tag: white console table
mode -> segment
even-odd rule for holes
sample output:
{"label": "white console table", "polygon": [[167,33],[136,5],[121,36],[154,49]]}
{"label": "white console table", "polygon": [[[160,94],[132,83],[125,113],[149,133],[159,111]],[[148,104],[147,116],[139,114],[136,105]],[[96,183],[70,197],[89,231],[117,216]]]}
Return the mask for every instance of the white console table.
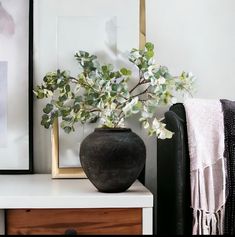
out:
{"label": "white console table", "polygon": [[[98,228],[93,225],[103,218],[102,213],[108,217],[108,219],[104,219],[102,223],[105,224],[105,220],[111,221],[112,217],[115,221],[122,223],[125,218],[125,212],[133,216],[133,226],[138,224],[134,224],[135,214],[130,214],[136,209],[136,213],[141,213],[141,221],[140,225],[142,234],[152,234],[153,222],[152,214],[153,204],[153,196],[140,182],[136,181],[128,191],[121,193],[102,193],[97,191],[88,179],[51,179],[51,175],[41,174],[43,175],[0,175],[0,235],[5,233],[5,213],[9,212],[9,223],[15,223],[17,219],[32,218],[32,216],[38,216],[33,211],[38,212],[41,210],[69,210],[79,210],[72,214],[80,216],[79,209],[84,218],[89,217],[83,223],[91,221],[92,228]],[[125,228],[129,228],[126,223],[122,228],[120,223],[119,227],[113,226],[119,230],[125,231]],[[87,233],[84,226],[79,227],[79,223],[76,223],[78,229]],[[93,210],[92,218],[87,214],[85,210],[89,211]],[[14,226],[13,231],[20,233],[21,229],[16,230],[19,226]],[[115,213],[119,209],[118,215],[122,216],[120,220],[114,218],[118,218]],[[27,217],[29,210],[32,210],[32,215]],[[58,230],[53,226],[55,233]],[[21,217],[25,213],[26,217],[21,218]],[[104,210],[101,214],[98,210]],[[96,213],[97,211],[97,220],[95,220]],[[88,224],[86,228],[89,228],[89,222]],[[28,229],[28,233],[32,233]],[[7,229],[12,227],[7,226]],[[104,227],[107,228],[108,224]]]}

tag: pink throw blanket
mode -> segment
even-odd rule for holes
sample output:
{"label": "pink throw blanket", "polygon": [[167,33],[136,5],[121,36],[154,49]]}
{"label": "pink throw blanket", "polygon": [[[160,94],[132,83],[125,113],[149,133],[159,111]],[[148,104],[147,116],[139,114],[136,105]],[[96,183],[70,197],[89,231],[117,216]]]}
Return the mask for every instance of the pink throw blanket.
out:
{"label": "pink throw blanket", "polygon": [[191,206],[193,209],[193,230],[192,234],[202,234],[204,235],[223,234],[224,207],[226,202],[225,187],[226,178],[224,152],[224,127],[222,106],[219,100],[189,99],[184,103],[186,113],[188,137],[190,161],[191,196]]}

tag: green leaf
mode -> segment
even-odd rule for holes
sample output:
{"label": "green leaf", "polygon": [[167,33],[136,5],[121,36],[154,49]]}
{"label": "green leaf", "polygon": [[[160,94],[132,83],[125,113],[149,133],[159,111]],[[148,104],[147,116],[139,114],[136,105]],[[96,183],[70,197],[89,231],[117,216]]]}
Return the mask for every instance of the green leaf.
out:
{"label": "green leaf", "polygon": [[61,111],[62,116],[65,117],[69,115],[71,111],[71,108],[69,107],[64,107],[66,108],[62,108]]}
{"label": "green leaf", "polygon": [[145,55],[148,61],[150,59],[154,56],[154,52],[152,51],[147,51]]}
{"label": "green leaf", "polygon": [[[70,116],[66,116],[68,117],[62,117],[62,120],[66,121],[67,122],[71,122],[72,121],[72,117]],[[67,123],[62,124],[64,125],[61,124],[62,129],[63,128],[67,126]],[[62,123],[63,123],[64,122],[62,122]]]}
{"label": "green leaf", "polygon": [[59,111],[57,109],[56,111],[52,111],[51,113],[51,117],[52,119],[60,117],[59,116]]}
{"label": "green leaf", "polygon": [[149,51],[155,50],[154,49],[154,45],[152,43],[148,42],[145,44],[145,48]]}
{"label": "green leaf", "polygon": [[67,127],[64,128],[65,133],[69,134],[72,130],[72,128],[67,126]]}
{"label": "green leaf", "polygon": [[82,96],[79,96],[75,97],[75,102],[82,102],[83,99]]}
{"label": "green leaf", "polygon": [[132,72],[129,70],[125,68],[122,68],[120,71],[122,75],[126,76],[130,76]]}
{"label": "green leaf", "polygon": [[51,122],[48,115],[45,114],[42,116],[41,125],[48,129],[50,127],[51,123],[49,122]]}
{"label": "green leaf", "polygon": [[114,66],[112,64],[108,64],[107,67],[108,71],[113,71],[114,70]]}
{"label": "green leaf", "polygon": [[43,99],[44,97],[44,93],[43,93],[39,91],[37,94],[37,98],[39,99]]}
{"label": "green leaf", "polygon": [[118,70],[115,74],[115,78],[120,78],[122,75]]}
{"label": "green leaf", "polygon": [[109,72],[108,71],[108,67],[109,66],[106,65],[102,66],[102,71],[105,73]]}
{"label": "green leaf", "polygon": [[44,113],[47,114],[48,114],[53,110],[54,106],[51,104],[47,104],[45,108],[43,110]]}
{"label": "green leaf", "polygon": [[48,120],[49,118],[50,117],[46,114],[43,114],[42,117],[43,120]]}
{"label": "green leaf", "polygon": [[65,88],[65,90],[67,93],[70,92],[70,85],[66,85]]}
{"label": "green leaf", "polygon": [[89,53],[85,51],[80,50],[79,53],[80,55],[78,56],[83,57],[88,57],[89,55]]}
{"label": "green leaf", "polygon": [[43,99],[45,97],[44,90],[41,88],[43,87],[37,86],[35,90],[33,90],[33,93],[36,95],[37,99]]}
{"label": "green leaf", "polygon": [[73,108],[73,109],[75,113],[79,112],[80,108],[80,105],[77,103],[76,103]]}
{"label": "green leaf", "polygon": [[59,96],[59,101],[62,102],[63,102],[68,99],[68,98],[67,94],[62,94],[64,95]]}
{"label": "green leaf", "polygon": [[49,123],[45,123],[44,126],[46,129],[50,129],[49,128],[51,124]]}
{"label": "green leaf", "polygon": [[112,87],[112,91],[115,91],[116,92],[118,88],[118,85],[117,84],[113,84]]}
{"label": "green leaf", "polygon": [[109,78],[114,78],[116,74],[114,73],[116,72],[111,72],[109,76],[111,77]]}
{"label": "green leaf", "polygon": [[133,110],[140,110],[142,108],[142,104],[141,101],[136,102],[138,103],[133,107]]}
{"label": "green leaf", "polygon": [[93,117],[89,120],[89,123],[96,123],[98,121],[99,117],[97,116]]}

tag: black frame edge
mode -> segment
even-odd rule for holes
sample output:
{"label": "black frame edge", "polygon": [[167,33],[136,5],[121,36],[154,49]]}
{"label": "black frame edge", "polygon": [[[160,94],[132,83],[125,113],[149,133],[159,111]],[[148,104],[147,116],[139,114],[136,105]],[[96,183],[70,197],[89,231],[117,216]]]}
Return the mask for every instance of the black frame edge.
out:
{"label": "black frame edge", "polygon": [[29,129],[29,169],[25,170],[0,170],[0,175],[15,174],[33,174],[34,172],[33,159],[33,150],[34,152],[33,145],[33,120],[34,122],[33,115],[33,17],[33,0],[29,0],[29,41],[28,62],[28,99],[29,119],[28,117],[29,125],[28,123]]}

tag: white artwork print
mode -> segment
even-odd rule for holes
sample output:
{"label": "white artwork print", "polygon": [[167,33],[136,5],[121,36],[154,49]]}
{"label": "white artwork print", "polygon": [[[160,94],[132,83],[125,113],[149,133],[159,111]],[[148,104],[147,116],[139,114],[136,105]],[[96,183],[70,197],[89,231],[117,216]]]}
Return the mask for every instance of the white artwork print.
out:
{"label": "white artwork print", "polygon": [[[89,17],[83,16],[73,17],[67,16],[69,17],[57,17],[57,62],[58,68],[65,70],[69,69],[72,75],[76,76],[78,73],[78,65],[74,57],[75,53],[79,50],[83,50],[89,52],[94,53],[104,62],[113,62],[117,56],[117,21],[116,17],[95,16]],[[76,131],[69,134],[67,134],[60,128],[60,142],[59,151],[60,157],[66,157],[66,158],[59,159],[59,165],[61,168],[68,167],[81,167],[79,156],[80,145],[83,139],[88,135],[86,132],[89,125],[76,125]],[[97,39],[91,43],[86,39]],[[73,30],[77,28],[77,32]]]}
{"label": "white artwork print", "polygon": [[[139,0],[118,1],[114,0],[60,0],[58,5],[58,0],[34,0],[34,39],[35,63],[36,67],[35,80],[41,82],[43,77],[47,72],[54,71],[58,69],[70,71],[75,78],[79,71],[74,55],[78,50],[88,51],[89,53],[97,55],[101,62],[106,64],[110,63],[117,67],[128,67],[132,69],[132,64],[127,61],[127,53],[133,48],[139,48]],[[85,127],[78,125],[76,131],[68,135],[64,133],[62,129],[59,130],[60,135],[59,142],[59,168],[70,167],[80,167],[79,152],[79,148],[82,140],[90,133],[94,130],[95,125],[85,125]],[[37,116],[41,116],[41,112]]]}
{"label": "white artwork print", "polygon": [[1,62],[0,60],[0,147],[6,147],[7,145],[7,62]]}
{"label": "white artwork print", "polygon": [[29,21],[29,0],[0,0],[0,170],[29,170],[29,141],[28,137],[29,129],[29,123],[28,118],[29,114],[28,105],[28,47],[29,29],[28,25]]}

